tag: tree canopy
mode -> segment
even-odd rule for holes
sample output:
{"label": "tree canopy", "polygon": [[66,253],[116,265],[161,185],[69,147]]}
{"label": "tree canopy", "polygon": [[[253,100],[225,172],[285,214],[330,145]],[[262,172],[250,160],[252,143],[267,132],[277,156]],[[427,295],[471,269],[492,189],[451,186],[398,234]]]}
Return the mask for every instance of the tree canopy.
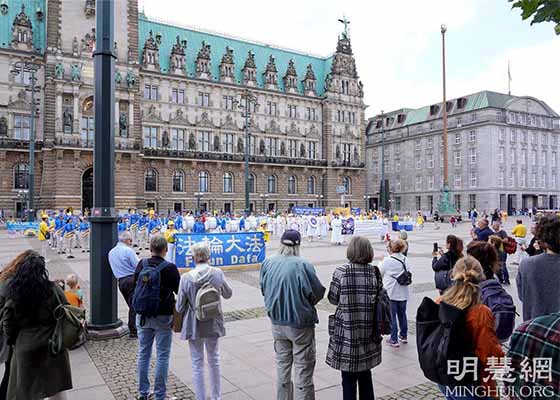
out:
{"label": "tree canopy", "polygon": [[557,35],[560,35],[560,0],[508,0],[513,3],[512,8],[519,8],[522,10],[521,14],[523,21],[532,17],[531,24],[532,25],[536,23],[547,22],[555,22],[555,31]]}

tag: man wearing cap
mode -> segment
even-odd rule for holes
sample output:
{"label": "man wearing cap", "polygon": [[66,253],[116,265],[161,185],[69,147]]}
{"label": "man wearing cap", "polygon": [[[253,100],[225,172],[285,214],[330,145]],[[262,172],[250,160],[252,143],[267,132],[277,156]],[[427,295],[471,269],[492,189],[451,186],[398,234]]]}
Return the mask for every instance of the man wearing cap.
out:
{"label": "man wearing cap", "polygon": [[167,228],[165,232],[164,231],[164,236],[168,243],[168,250],[167,254],[165,258],[167,262],[175,263],[175,253],[174,249],[175,241],[175,236],[177,232],[175,228],[175,224],[173,220],[169,220],[167,223]]}
{"label": "man wearing cap", "polygon": [[[260,285],[268,315],[272,324],[272,333],[276,358],[277,380],[277,399],[315,400],[313,377],[315,362],[315,326],[318,322],[318,316],[315,306],[324,296],[325,288],[317,277],[315,269],[311,264],[300,256],[301,235],[297,230],[286,230],[281,237],[279,253],[266,259],[263,263],[260,274]],[[291,377],[292,363],[295,367],[295,391]]]}
{"label": "man wearing cap", "polygon": [[42,219],[39,225],[38,239],[41,243],[41,256],[45,259],[47,258],[47,254],[48,240],[50,236],[50,231],[49,227],[47,223],[48,216],[46,214],[42,214],[41,219]]}

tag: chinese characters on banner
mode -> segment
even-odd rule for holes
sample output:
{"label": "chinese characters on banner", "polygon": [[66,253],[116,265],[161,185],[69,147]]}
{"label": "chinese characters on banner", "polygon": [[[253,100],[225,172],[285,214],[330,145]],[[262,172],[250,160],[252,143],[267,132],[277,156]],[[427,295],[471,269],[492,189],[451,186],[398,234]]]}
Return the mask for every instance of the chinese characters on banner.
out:
{"label": "chinese characters on banner", "polygon": [[353,217],[348,217],[348,218],[342,220],[342,234],[345,235],[353,235],[354,233],[355,221]]}
{"label": "chinese characters on banner", "polygon": [[175,249],[176,253],[175,258],[176,264],[178,268],[194,267],[194,265],[190,249],[193,244],[200,242],[205,242],[209,247],[211,254],[210,266],[221,267],[262,263],[265,258],[265,247],[264,236],[262,232],[248,232],[246,233],[219,233],[197,234],[177,234]]}

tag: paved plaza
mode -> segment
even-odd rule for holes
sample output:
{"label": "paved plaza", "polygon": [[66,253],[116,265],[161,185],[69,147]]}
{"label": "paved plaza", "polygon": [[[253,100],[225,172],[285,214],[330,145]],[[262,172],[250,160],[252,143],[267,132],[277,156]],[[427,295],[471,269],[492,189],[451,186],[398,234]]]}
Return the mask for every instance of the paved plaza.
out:
{"label": "paved plaza", "polygon": [[[263,307],[263,301],[258,285],[258,270],[225,272],[233,291],[233,298],[223,301],[226,323],[226,336],[220,340],[223,400],[266,400],[275,398],[275,376],[274,355],[270,324]],[[454,229],[445,223],[438,231],[429,222],[424,229],[409,233],[409,259],[414,278],[411,300],[408,305],[408,318],[410,322],[410,342],[398,348],[392,348],[384,344],[382,364],[373,370],[376,399],[443,399],[434,385],[426,380],[419,367],[415,345],[414,328],[415,311],[424,296],[436,297],[431,266],[431,252],[434,241],[444,247],[446,234],[453,233],[469,241],[470,223],[464,222]],[[136,361],[137,341],[126,338],[114,340],[91,342],[71,353],[74,388],[68,398],[81,400],[96,399],[118,400],[133,399],[136,394]],[[342,395],[340,372],[324,364],[328,344],[327,317],[335,309],[324,299],[318,306],[320,322],[316,330],[317,352],[317,363],[314,376],[317,400],[341,399]],[[193,399],[189,345],[174,334],[168,384],[169,394],[181,399]],[[338,265],[345,262],[346,246],[333,246],[327,241],[302,243],[302,254],[315,265],[323,285],[328,288],[333,270]],[[89,305],[89,259],[87,254],[77,253],[76,259],[70,261],[51,252],[48,267],[52,278],[62,278],[74,271],[79,277],[86,296],[85,303]],[[3,266],[10,258],[29,247],[39,248],[38,240],[19,237],[9,238],[6,231],[0,231],[0,262]],[[371,238],[376,254],[376,263],[385,253],[384,246],[379,238]],[[127,311],[126,305],[119,293],[119,317],[126,321]],[[278,247],[278,239],[273,239],[267,248],[267,254],[273,254]],[[506,288],[520,307],[515,285]],[[510,232],[514,222],[510,217],[504,227]],[[515,282],[516,267],[510,265],[511,280]]]}

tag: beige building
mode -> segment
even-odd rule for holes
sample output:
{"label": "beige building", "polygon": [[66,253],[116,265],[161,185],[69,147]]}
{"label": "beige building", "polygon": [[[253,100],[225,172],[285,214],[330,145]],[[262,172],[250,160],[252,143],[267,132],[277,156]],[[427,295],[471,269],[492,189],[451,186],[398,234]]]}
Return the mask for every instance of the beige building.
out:
{"label": "beige building", "polygon": [[[253,210],[284,210],[294,205],[336,207],[342,203],[355,207],[363,206],[365,185],[365,123],[362,85],[359,81],[348,32],[340,33],[335,54],[325,57],[155,21],[138,12],[137,0],[115,1],[115,95],[116,205],[118,209],[154,207],[160,211],[193,209],[200,201],[201,208],[231,211],[243,210],[245,181],[243,173],[245,122],[239,100],[246,88],[257,100],[249,105],[250,203]],[[95,1],[27,0],[9,0],[7,10],[0,10],[0,183],[0,207],[8,214],[21,214],[26,206],[30,112],[30,95],[26,88],[28,74],[13,74],[15,62],[32,58],[40,65],[36,84],[40,89],[36,96],[39,101],[36,123],[35,208],[55,209],[70,206],[79,209],[92,207],[93,112],[94,74],[92,53],[95,48]],[[343,199],[335,190],[344,185],[347,192]]]}

